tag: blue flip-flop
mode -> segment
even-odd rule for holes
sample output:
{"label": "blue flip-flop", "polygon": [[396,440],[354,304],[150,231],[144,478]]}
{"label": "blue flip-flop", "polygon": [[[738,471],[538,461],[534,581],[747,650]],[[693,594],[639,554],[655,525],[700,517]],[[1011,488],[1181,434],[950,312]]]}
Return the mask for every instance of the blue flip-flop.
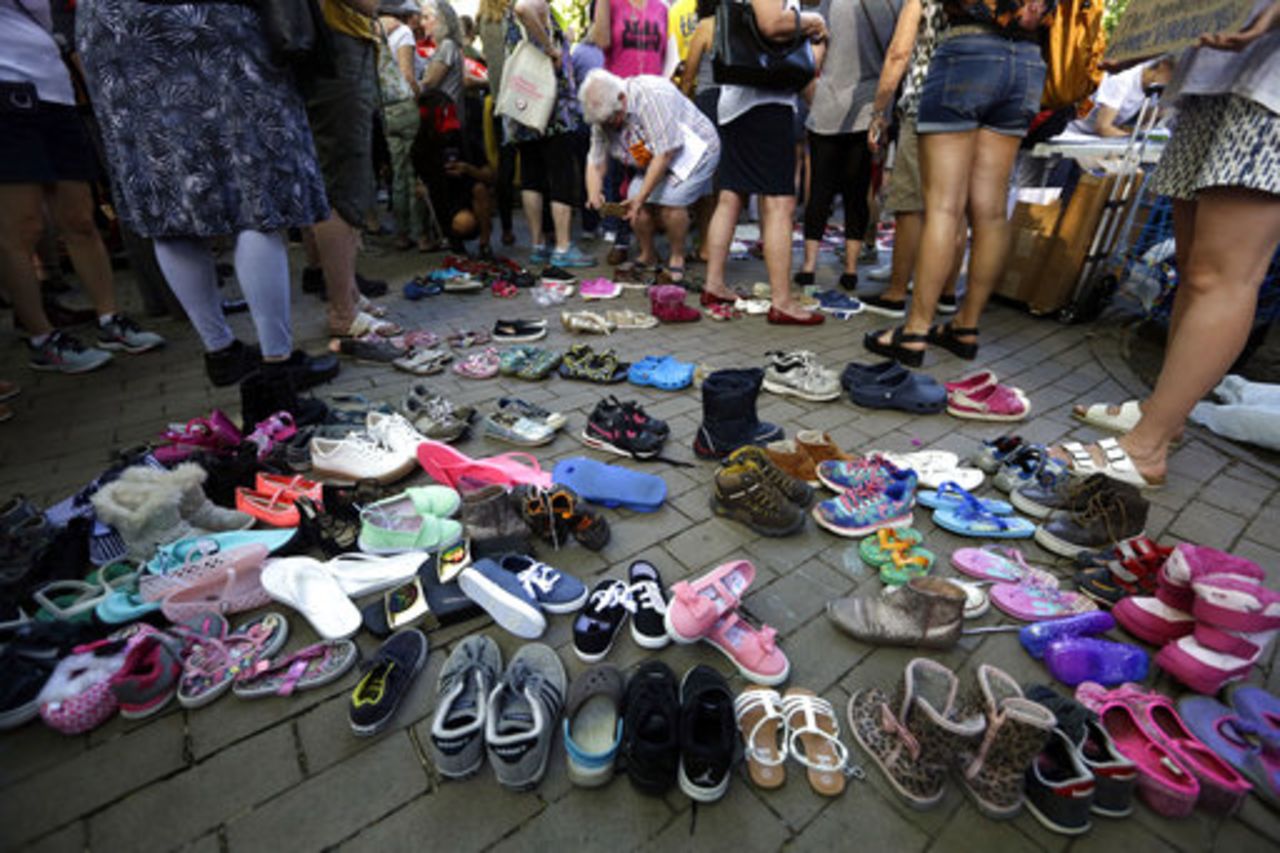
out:
{"label": "blue flip-flop", "polygon": [[952,532],[967,536],[997,539],[1012,539],[1029,538],[1034,535],[1035,525],[1030,520],[1012,516],[993,514],[973,505],[961,504],[953,507],[934,510],[933,520],[939,526]]}
{"label": "blue flip-flop", "polygon": [[950,509],[962,505],[973,506],[994,515],[1011,515],[1014,511],[1012,505],[1004,501],[988,498],[979,498],[954,482],[945,480],[937,490],[918,491],[916,496],[918,503],[932,509]]}
{"label": "blue flip-flop", "polygon": [[271,530],[242,530],[212,533],[180,540],[158,547],[156,554],[146,565],[146,569],[150,574],[165,575],[187,563],[211,554],[227,551],[237,547],[256,544],[265,546],[273,554],[290,545],[298,534],[298,528],[291,527]]}
{"label": "blue flip-flop", "polygon": [[552,472],[553,481],[569,487],[585,500],[610,508],[622,507],[641,512],[653,512],[660,508],[666,497],[667,491],[666,483],[660,476],[644,473],[582,457],[572,457],[558,462]]}

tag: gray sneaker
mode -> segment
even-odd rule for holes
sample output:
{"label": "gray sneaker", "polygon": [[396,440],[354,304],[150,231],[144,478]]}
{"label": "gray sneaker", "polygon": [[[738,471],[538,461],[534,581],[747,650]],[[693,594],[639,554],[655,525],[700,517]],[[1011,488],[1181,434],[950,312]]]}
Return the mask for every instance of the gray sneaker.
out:
{"label": "gray sneaker", "polygon": [[524,645],[512,659],[502,680],[490,696],[484,741],[499,784],[513,790],[530,790],[540,782],[545,772],[553,738],[559,725],[567,684],[564,667],[554,650],[543,644]]}
{"label": "gray sneaker", "polygon": [[811,401],[827,401],[837,399],[842,392],[838,377],[834,372],[818,363],[813,353],[806,351],[786,352],[774,351],[766,354],[770,361],[764,372],[763,389],[777,394],[794,396]]}
{"label": "gray sneaker", "polygon": [[132,354],[138,354],[164,346],[167,341],[159,334],[142,329],[135,321],[121,313],[116,313],[108,323],[99,325],[97,345],[103,350],[122,351]]}
{"label": "gray sneaker", "polygon": [[438,681],[437,693],[438,699],[430,733],[432,757],[436,767],[443,777],[455,779],[467,777],[478,770],[484,758],[484,731],[489,708],[489,695],[497,681],[502,665],[501,651],[492,639],[483,634],[466,637],[455,649],[445,663]]}
{"label": "gray sneaker", "polygon": [[87,347],[76,338],[59,330],[54,330],[42,344],[38,345],[28,342],[30,368],[35,370],[54,371],[70,374],[90,372],[110,362],[113,357],[110,353],[100,349]]}

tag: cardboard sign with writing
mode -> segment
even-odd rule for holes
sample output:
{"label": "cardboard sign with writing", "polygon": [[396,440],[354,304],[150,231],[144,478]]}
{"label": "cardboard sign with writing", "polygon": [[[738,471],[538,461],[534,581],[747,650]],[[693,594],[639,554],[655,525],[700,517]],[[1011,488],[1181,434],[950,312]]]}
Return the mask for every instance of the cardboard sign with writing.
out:
{"label": "cardboard sign with writing", "polygon": [[1127,62],[1178,51],[1195,44],[1200,36],[1206,34],[1237,31],[1243,27],[1254,4],[1254,0],[1131,0],[1118,22],[1105,56],[1105,62]]}

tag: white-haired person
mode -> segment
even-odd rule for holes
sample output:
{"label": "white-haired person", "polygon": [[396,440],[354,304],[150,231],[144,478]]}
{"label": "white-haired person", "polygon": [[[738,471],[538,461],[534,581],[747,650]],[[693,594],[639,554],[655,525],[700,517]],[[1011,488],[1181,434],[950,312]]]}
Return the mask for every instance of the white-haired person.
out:
{"label": "white-haired person", "polygon": [[578,91],[584,119],[591,125],[591,143],[585,174],[588,207],[599,208],[604,204],[604,181],[610,156],[642,172],[642,179],[630,181],[625,218],[635,229],[640,249],[639,262],[656,266],[655,214],[661,218],[671,248],[666,270],[672,281],[682,281],[685,263],[685,240],[690,226],[688,207],[709,192],[721,156],[717,130],[690,99],[665,77],[642,75],[623,79],[603,68],[589,72]]}

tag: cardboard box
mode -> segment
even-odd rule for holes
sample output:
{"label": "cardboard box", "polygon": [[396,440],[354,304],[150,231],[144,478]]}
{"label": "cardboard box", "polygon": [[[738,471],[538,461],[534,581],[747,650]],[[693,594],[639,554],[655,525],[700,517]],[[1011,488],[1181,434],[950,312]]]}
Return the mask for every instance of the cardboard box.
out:
{"label": "cardboard box", "polygon": [[1036,289],[1046,263],[1053,250],[1058,221],[1061,217],[1061,202],[1055,200],[1047,204],[1039,204],[1022,201],[1017,203],[1010,221],[1010,247],[1002,278],[996,291],[1003,296],[1021,302],[1028,302]]}

